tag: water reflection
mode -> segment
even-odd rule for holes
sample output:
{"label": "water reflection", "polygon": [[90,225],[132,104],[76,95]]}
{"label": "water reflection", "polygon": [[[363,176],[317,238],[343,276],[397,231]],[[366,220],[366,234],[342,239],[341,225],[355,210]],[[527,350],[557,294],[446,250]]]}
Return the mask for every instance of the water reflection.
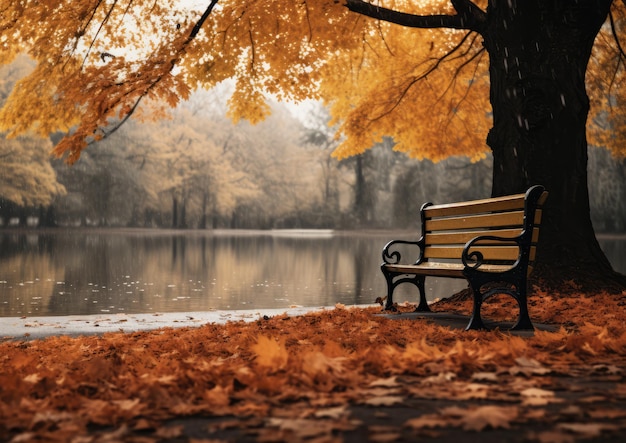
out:
{"label": "water reflection", "polygon": [[[394,234],[386,233],[345,233],[280,231],[276,232],[202,231],[183,232],[149,231],[60,231],[45,233],[0,233],[0,316],[18,316],[199,311],[229,309],[286,308],[290,306],[329,306],[339,302],[347,305],[372,303],[376,297],[385,294],[384,281],[379,269],[381,247]],[[617,268],[626,273],[626,238],[613,238],[602,242],[603,247]],[[430,298],[445,297],[464,287],[464,281],[446,279],[426,279]],[[396,300],[415,300],[415,294],[408,288],[400,288]]]}

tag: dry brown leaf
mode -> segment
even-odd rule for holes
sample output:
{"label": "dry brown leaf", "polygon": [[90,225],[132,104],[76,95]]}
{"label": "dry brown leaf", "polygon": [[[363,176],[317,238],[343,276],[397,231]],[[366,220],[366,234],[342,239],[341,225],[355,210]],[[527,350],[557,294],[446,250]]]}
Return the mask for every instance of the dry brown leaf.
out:
{"label": "dry brown leaf", "polygon": [[380,378],[373,381],[368,385],[371,387],[387,387],[391,388],[396,387],[400,384],[399,383],[396,375],[391,377],[385,378]]}
{"label": "dry brown leaf", "polygon": [[533,441],[537,441],[540,443],[573,443],[575,440],[573,436],[565,433],[566,432],[555,430],[546,431],[537,433],[533,432],[529,434],[529,440]]}
{"label": "dry brown leaf", "polygon": [[475,381],[490,382],[494,382],[494,383],[498,381],[498,377],[496,373],[494,372],[477,372],[473,374],[472,375],[471,379]]}
{"label": "dry brown leaf", "polygon": [[285,347],[284,343],[267,336],[262,335],[257,338],[257,343],[250,348],[257,355],[256,363],[261,366],[276,370],[280,370],[285,368],[287,364],[289,355]]}
{"label": "dry brown leaf", "polygon": [[34,432],[24,432],[26,433],[22,433],[15,436],[11,439],[11,443],[29,443],[35,441],[37,438],[37,434]]}
{"label": "dry brown leaf", "polygon": [[622,368],[612,365],[601,364],[599,365],[594,365],[592,368],[594,372],[599,374],[614,375],[619,375],[623,373],[623,372]]}
{"label": "dry brown leaf", "polygon": [[426,377],[424,380],[424,383],[436,384],[447,383],[451,381],[456,378],[456,374],[452,372],[440,372],[436,374],[438,375]]}
{"label": "dry brown leaf", "polygon": [[338,419],[349,415],[349,411],[347,405],[337,406],[338,407],[320,409],[314,412],[314,417],[319,418]]}
{"label": "dry brown leaf", "polygon": [[401,391],[397,388],[387,388],[377,387],[379,388],[373,387],[375,388],[367,388],[362,390],[358,389],[355,390],[355,394],[359,396],[368,397],[374,397],[383,396],[396,395]]}
{"label": "dry brown leaf", "polygon": [[617,431],[621,428],[617,425],[605,423],[559,423],[558,426],[559,429],[571,432],[579,435],[585,438],[595,438],[601,436],[602,433],[606,431]]}
{"label": "dry brown leaf", "polygon": [[327,435],[331,435],[334,428],[333,423],[329,421],[304,419],[291,419],[271,418],[268,422],[268,426],[277,428],[283,431],[287,431],[296,437],[303,439],[310,439],[316,437]]}
{"label": "dry brown leaf", "polygon": [[589,410],[585,412],[590,416],[588,417],[599,419],[612,420],[626,417],[626,410],[620,409],[614,409],[604,408],[602,409]]}
{"label": "dry brown leaf", "polygon": [[31,384],[35,384],[39,382],[42,378],[39,374],[35,373],[31,374],[30,374],[24,377],[23,380],[24,381]]}
{"label": "dry brown leaf", "polygon": [[167,427],[160,427],[156,430],[155,435],[160,438],[167,439],[173,439],[179,437],[183,434],[183,426],[171,426]]}
{"label": "dry brown leaf", "polygon": [[524,397],[550,398],[553,398],[556,394],[552,391],[545,390],[538,388],[529,388],[520,392],[520,395]]}
{"label": "dry brown leaf", "polygon": [[133,411],[137,413],[137,414],[141,412],[142,408],[141,401],[139,398],[116,400],[112,402],[112,403],[118,406],[120,410],[125,411]]}
{"label": "dry brown leaf", "polygon": [[402,434],[397,432],[392,431],[386,432],[372,432],[370,427],[370,433],[368,436],[368,441],[375,443],[388,443],[397,441],[402,438]]}
{"label": "dry brown leaf", "polygon": [[591,395],[589,396],[583,397],[578,399],[578,402],[583,403],[599,403],[609,401],[609,397],[602,395]]}
{"label": "dry brown leaf", "polygon": [[520,392],[520,394],[523,398],[522,404],[526,406],[544,406],[551,403],[560,403],[564,401],[563,399],[556,398],[554,392],[545,390],[538,388],[529,388]]}
{"label": "dry brown leaf", "polygon": [[457,421],[441,415],[435,414],[428,414],[407,420],[404,425],[407,427],[420,430],[420,429],[424,429],[441,428],[456,425]]}
{"label": "dry brown leaf", "polygon": [[327,374],[330,372],[338,374],[343,372],[343,363],[346,358],[340,357],[332,358],[323,353],[318,351],[304,353],[302,370],[311,376],[316,376],[322,374]]}
{"label": "dry brown leaf", "polygon": [[466,409],[455,407],[450,407],[442,410],[442,414],[450,416],[458,419],[464,430],[471,431],[481,431],[487,428],[510,428],[510,423],[518,417],[519,413],[519,409],[514,406],[495,406],[489,405],[475,408]]}
{"label": "dry brown leaf", "polygon": [[512,375],[516,375],[521,374],[529,376],[530,375],[545,375],[550,373],[552,371],[549,369],[544,367],[541,363],[536,360],[525,356],[522,356],[515,359],[517,365],[510,368],[509,371]]}
{"label": "dry brown leaf", "polygon": [[405,398],[401,396],[376,396],[378,397],[373,397],[365,400],[363,403],[369,406],[373,406],[377,407],[382,406],[391,406],[401,404],[405,401]]}
{"label": "dry brown leaf", "polygon": [[231,400],[230,393],[230,389],[228,389],[218,385],[217,385],[210,390],[205,391],[204,398],[209,405],[216,407],[224,407],[229,405]]}

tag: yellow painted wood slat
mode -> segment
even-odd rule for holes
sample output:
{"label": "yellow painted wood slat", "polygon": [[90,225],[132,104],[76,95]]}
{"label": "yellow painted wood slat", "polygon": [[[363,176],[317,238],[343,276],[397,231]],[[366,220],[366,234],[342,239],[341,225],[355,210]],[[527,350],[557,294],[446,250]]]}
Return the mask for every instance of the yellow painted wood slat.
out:
{"label": "yellow painted wood slat", "polygon": [[429,206],[424,211],[428,217],[435,217],[461,215],[471,213],[478,213],[495,212],[516,210],[524,208],[525,198],[525,194],[518,194],[509,196],[495,198],[470,201]]}
{"label": "yellow painted wood slat", "polygon": [[[442,232],[431,232],[426,234],[425,239],[426,245],[445,245],[464,244],[473,239],[479,236],[495,236],[507,238],[511,238],[519,236],[521,233],[521,228],[515,228],[511,229],[476,230],[453,232],[446,231]],[[539,233],[539,228],[535,227],[533,230],[532,238],[532,242],[535,243],[538,241]],[[497,242],[482,242],[482,244],[500,244]]]}
{"label": "yellow painted wood slat", "polygon": [[[386,269],[392,272],[400,274],[404,273],[438,277],[464,278],[463,273],[464,266],[460,263],[446,263],[429,261],[418,265],[399,265],[393,264],[385,265]],[[479,268],[484,272],[503,272],[511,269],[511,266],[504,264],[484,264]]]}
{"label": "yellow painted wood slat", "polygon": [[431,219],[427,219],[425,227],[427,231],[456,230],[464,230],[478,228],[489,228],[522,226],[524,215],[523,211],[514,211],[512,212],[475,215],[470,215],[455,217]]}
{"label": "yellow painted wood slat", "polygon": [[[428,217],[450,216],[467,214],[472,213],[477,213],[500,212],[520,209],[524,209],[525,205],[525,194],[515,194],[515,195],[461,202],[434,205],[427,207],[424,211]],[[548,192],[544,191],[537,201],[537,206],[540,207],[544,204],[548,196]]]}
{"label": "yellow painted wood slat", "polygon": [[[519,248],[515,246],[482,246],[470,249],[470,253],[477,251],[483,254],[483,260],[502,260],[515,261],[519,255]],[[463,247],[432,246],[424,250],[424,257],[429,259],[433,258],[442,259],[451,259],[460,260],[462,255]],[[530,259],[534,261],[534,248],[531,248],[530,253]]]}

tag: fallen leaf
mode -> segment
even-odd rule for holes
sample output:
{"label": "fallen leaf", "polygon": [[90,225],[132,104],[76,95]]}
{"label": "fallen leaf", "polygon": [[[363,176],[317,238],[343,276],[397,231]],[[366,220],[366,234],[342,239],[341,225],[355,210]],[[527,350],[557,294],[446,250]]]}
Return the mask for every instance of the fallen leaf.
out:
{"label": "fallen leaf", "polygon": [[496,373],[492,372],[477,372],[472,375],[471,379],[475,381],[490,382],[496,382],[498,381],[498,377]]}
{"label": "fallen leaf", "polygon": [[450,426],[456,422],[448,418],[441,415],[435,414],[425,414],[425,415],[407,420],[404,425],[404,426],[415,429],[434,428],[441,428]]}
{"label": "fallen leaf", "polygon": [[397,387],[399,384],[396,376],[392,376],[392,377],[385,378],[381,378],[373,381],[368,385],[371,387]]}
{"label": "fallen leaf", "polygon": [[368,436],[368,441],[376,443],[385,443],[394,442],[402,439],[402,434],[397,432],[372,432],[370,427],[370,432]]}
{"label": "fallen leaf", "polygon": [[598,409],[586,411],[590,418],[595,418],[600,419],[613,420],[618,418],[622,418],[626,417],[626,410],[618,409]]}
{"label": "fallen leaf", "polygon": [[437,384],[450,382],[452,380],[456,378],[456,374],[452,372],[440,372],[436,375],[427,377],[424,379],[424,383],[432,383]]}
{"label": "fallen leaf", "polygon": [[519,414],[518,408],[514,406],[496,406],[488,405],[475,408],[465,409],[454,407],[447,408],[441,411],[445,415],[450,415],[459,419],[463,429],[469,431],[481,431],[487,428],[502,428],[506,429],[510,428],[510,422],[516,419]]}
{"label": "fallen leaf", "polygon": [[401,396],[380,396],[376,397],[370,398],[362,402],[369,406],[391,406],[403,403],[405,400],[405,398]]}
{"label": "fallen leaf", "polygon": [[539,388],[528,388],[519,393],[524,397],[529,397],[550,398],[555,396],[555,395],[553,391],[544,390]]}
{"label": "fallen leaf", "polygon": [[524,375],[544,375],[548,374],[552,371],[545,367],[535,359],[529,358],[523,356],[515,359],[517,366],[514,366],[509,369],[510,374],[513,375],[523,374]]}
{"label": "fallen leaf", "polygon": [[331,422],[319,420],[271,418],[268,422],[268,426],[272,427],[276,427],[282,431],[288,431],[297,437],[304,439],[308,439],[324,435],[328,435],[332,434],[333,426]]}
{"label": "fallen leaf", "polygon": [[331,373],[339,374],[339,373],[343,372],[343,363],[346,359],[342,357],[330,357],[323,353],[318,351],[314,351],[312,352],[308,352],[302,357],[303,363],[303,370],[311,376],[324,375]]}
{"label": "fallen leaf", "polygon": [[582,436],[585,438],[594,438],[598,437],[605,431],[616,431],[620,429],[619,426],[611,424],[605,423],[559,423],[557,427],[560,429],[574,433]]}
{"label": "fallen leaf", "polygon": [[167,427],[161,427],[156,430],[155,435],[158,437],[165,439],[173,439],[179,437],[183,434],[183,430],[184,430],[183,426],[171,426]]}
{"label": "fallen leaf", "polygon": [[603,364],[599,365],[596,365],[592,366],[592,368],[594,372],[599,374],[614,375],[619,375],[623,373],[622,369],[614,365],[608,365]]}
{"label": "fallen leaf", "polygon": [[35,373],[33,373],[23,378],[23,381],[28,383],[35,384],[39,382],[42,378],[39,374]]}
{"label": "fallen leaf", "polygon": [[250,348],[256,355],[256,363],[261,366],[278,370],[284,369],[286,367],[288,360],[288,353],[283,343],[266,336],[262,335],[257,338],[257,343]]}
{"label": "fallen leaf", "polygon": [[575,440],[573,436],[567,434],[562,431],[555,430],[546,431],[537,433],[531,432],[529,435],[529,441],[537,441],[540,443],[573,443]]}
{"label": "fallen leaf", "polygon": [[337,407],[321,409],[316,411],[314,415],[317,418],[323,418],[338,419],[347,416],[349,413],[347,405],[337,406]]}

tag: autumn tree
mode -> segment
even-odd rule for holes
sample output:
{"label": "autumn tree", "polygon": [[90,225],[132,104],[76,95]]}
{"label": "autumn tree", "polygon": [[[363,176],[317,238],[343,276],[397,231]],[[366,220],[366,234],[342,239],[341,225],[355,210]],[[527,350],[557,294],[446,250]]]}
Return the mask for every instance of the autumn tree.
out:
{"label": "autumn tree", "polygon": [[[440,160],[458,154],[478,161],[490,151],[493,155],[493,196],[515,193],[540,182],[550,191],[538,261],[540,274],[558,281],[571,278],[625,281],[614,273],[596,241],[590,217],[587,184],[587,121],[591,105],[584,84],[589,74],[607,80],[588,84],[598,103],[618,101],[623,94],[615,81],[624,73],[619,38],[625,5],[611,0],[551,1],[484,0],[378,1],[347,0],[263,1],[208,0],[203,10],[188,9],[188,2],[161,0],[55,2],[27,0],[2,5],[0,23],[0,59],[5,62],[25,51],[38,63],[34,71],[16,87],[0,113],[0,125],[15,134],[33,128],[45,135],[60,129],[69,133],[55,150],[73,163],[87,145],[107,136],[136,111],[144,100],[152,103],[158,116],[159,108],[174,106],[196,88],[211,88],[230,78],[237,85],[228,105],[230,117],[258,122],[270,113],[266,94],[283,99],[323,98],[330,107],[343,140],[334,154],[340,158],[364,152],[387,136],[394,139],[394,149],[420,159]],[[605,136],[606,144],[616,155],[625,155],[623,142]],[[620,118],[606,118],[612,129]]]}
{"label": "autumn tree", "polygon": [[[6,209],[11,206],[23,209],[37,207],[49,207],[55,197],[65,193],[65,188],[58,182],[56,174],[51,164],[49,153],[52,149],[52,144],[49,139],[37,137],[30,131],[16,138],[7,139],[4,133],[0,133],[0,214],[6,215]],[[0,104],[4,103],[15,82],[29,72],[33,67],[25,57],[20,57],[15,63],[0,68]]]}

